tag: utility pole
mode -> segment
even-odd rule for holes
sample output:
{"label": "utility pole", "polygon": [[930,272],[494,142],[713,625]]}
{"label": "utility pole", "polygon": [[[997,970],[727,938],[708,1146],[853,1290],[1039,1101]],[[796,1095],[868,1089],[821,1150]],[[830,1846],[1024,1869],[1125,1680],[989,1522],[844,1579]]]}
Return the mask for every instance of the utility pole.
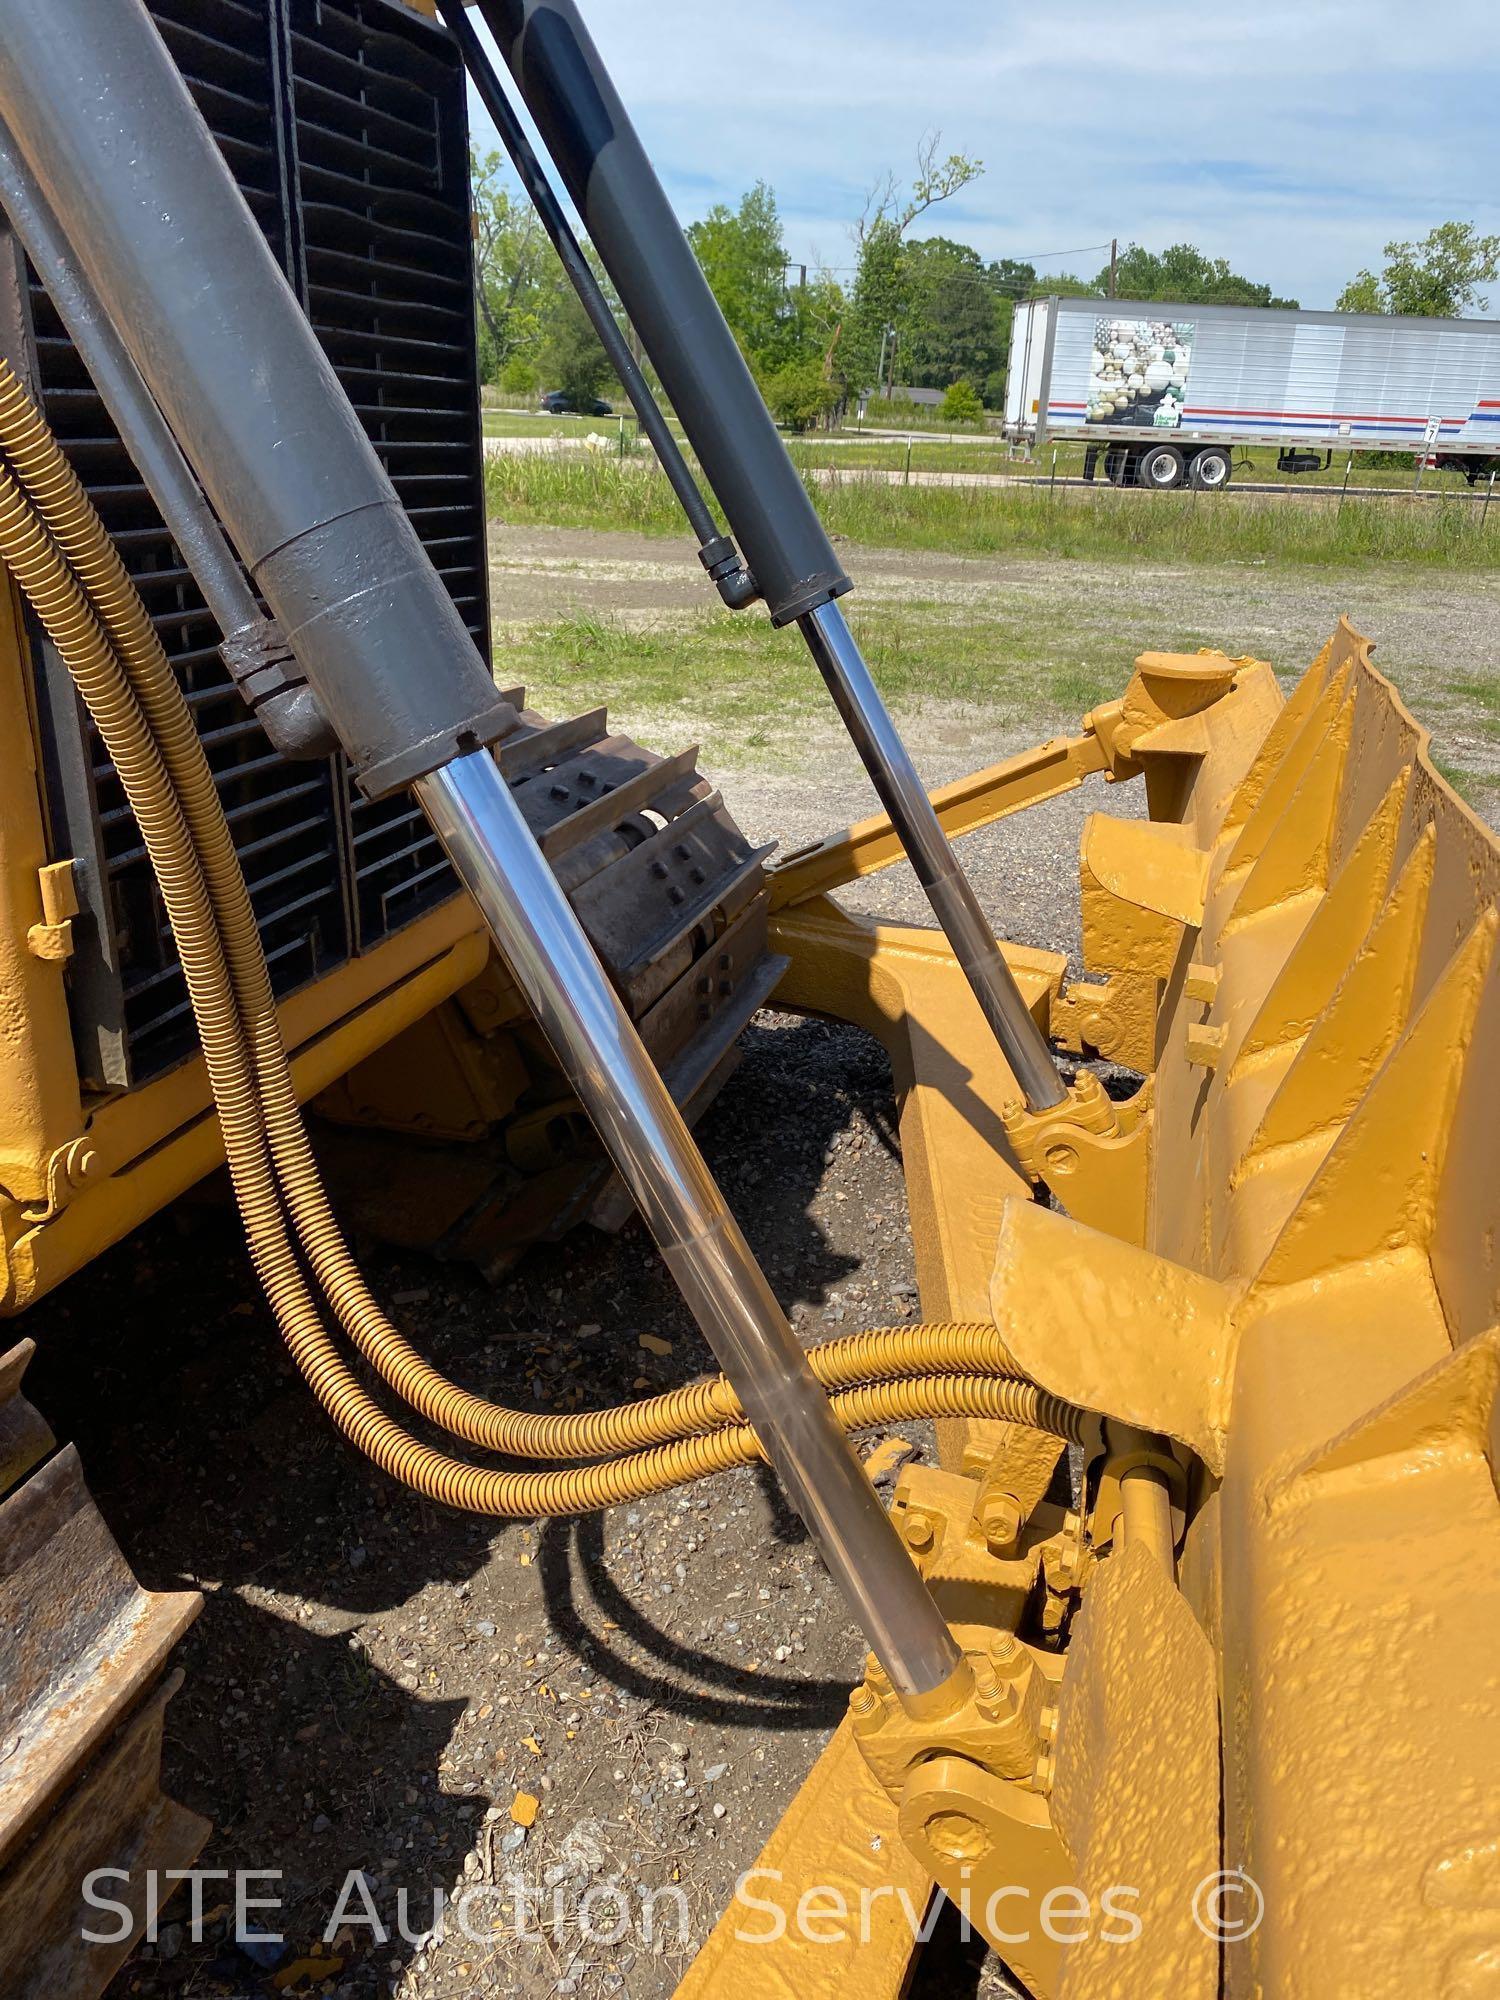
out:
{"label": "utility pole", "polygon": [[1108,296],[1113,299],[1117,294],[1117,277],[1118,243],[1117,238],[1112,238],[1110,248],[1109,276],[1108,281]]}

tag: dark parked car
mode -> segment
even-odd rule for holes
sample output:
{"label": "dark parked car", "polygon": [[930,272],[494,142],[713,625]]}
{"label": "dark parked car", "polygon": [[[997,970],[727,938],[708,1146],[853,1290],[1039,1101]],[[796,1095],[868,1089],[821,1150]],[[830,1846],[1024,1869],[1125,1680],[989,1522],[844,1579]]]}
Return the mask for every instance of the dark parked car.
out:
{"label": "dark parked car", "polygon": [[[544,411],[552,415],[574,413],[579,409],[566,393],[559,390],[544,393],[541,398],[541,406]],[[580,413],[596,416],[607,416],[612,414],[611,405],[602,399],[594,398],[583,405]]]}

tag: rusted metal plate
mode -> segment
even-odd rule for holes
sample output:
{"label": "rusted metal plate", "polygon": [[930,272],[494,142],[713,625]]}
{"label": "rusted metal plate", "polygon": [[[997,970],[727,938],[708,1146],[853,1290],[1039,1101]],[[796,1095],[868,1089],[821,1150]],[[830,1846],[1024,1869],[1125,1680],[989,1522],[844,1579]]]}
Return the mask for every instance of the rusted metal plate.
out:
{"label": "rusted metal plate", "polygon": [[[737,1037],[779,982],[787,960],[769,950],[765,849],[751,846],[696,765],[696,749],[663,758],[611,730],[600,708],[557,725],[526,709],[521,732],[501,751],[501,768],[672,1094],[690,1121],[700,1115],[735,1066]],[[315,1108],[339,1123],[431,1137],[433,1146],[416,1151],[338,1137],[319,1146],[342,1205],[360,1228],[407,1245],[424,1245],[498,1273],[531,1241],[555,1238],[586,1217],[602,1228],[617,1228],[633,1210],[518,996],[499,994],[490,975],[350,1073]]]}
{"label": "rusted metal plate", "polygon": [[31,1837],[111,1731],[161,1674],[171,1649],[196,1616],[202,1602],[197,1592],[151,1593],[140,1588],[88,1492],[76,1450],[69,1444],[0,1505],[0,1739],[7,1751],[0,1763],[0,1865],[7,1864]]}
{"label": "rusted metal plate", "polygon": [[722,926],[715,913],[733,914],[764,889],[764,861],[773,848],[752,848],[729,816],[718,793],[712,793],[657,830],[612,869],[597,875],[574,892],[574,905],[589,936],[633,1009],[650,1006]]}
{"label": "rusted metal plate", "polygon": [[[209,1835],[211,1823],[167,1798],[160,1789],[163,1710],[182,1679],[180,1671],[165,1678],[118,1730],[58,1804],[32,1842],[0,1876],[0,1977],[7,2000],[93,2000],[119,1967],[144,1929],[153,1874],[165,1901],[167,1871],[189,1868]],[[131,1920],[127,1928],[116,1909],[100,1911],[85,1904],[81,1887],[93,1870],[115,1869],[98,1892],[112,1904],[126,1906]],[[112,1942],[92,1942],[81,1935],[85,1928]]]}
{"label": "rusted metal plate", "polygon": [[20,1383],[36,1346],[27,1338],[0,1355],[0,1496],[7,1492],[53,1448],[54,1438],[43,1418],[20,1393]]}
{"label": "rusted metal plate", "polygon": [[112,1947],[82,1947],[81,1880],[91,1867],[184,1866],[207,1835],[208,1824],[166,1800],[160,1792],[161,1710],[177,1680],[167,1678],[168,1655],[201,1606],[196,1592],[152,1593],[140,1588],[88,1492],[75,1448],[69,1445],[23,1482],[0,1506],[0,1936],[5,1954],[0,1983],[6,1995],[62,2000],[96,1992],[129,1948],[129,1938]]}

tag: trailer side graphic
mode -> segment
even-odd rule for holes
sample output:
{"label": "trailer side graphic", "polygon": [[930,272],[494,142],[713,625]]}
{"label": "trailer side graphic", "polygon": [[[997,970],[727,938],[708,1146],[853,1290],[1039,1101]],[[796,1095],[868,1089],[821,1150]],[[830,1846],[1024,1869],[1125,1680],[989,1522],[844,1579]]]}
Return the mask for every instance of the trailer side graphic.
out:
{"label": "trailer side graphic", "polygon": [[1112,478],[1165,446],[1186,471],[1208,447],[1269,442],[1290,449],[1435,451],[1469,469],[1500,449],[1500,321],[1450,321],[1078,298],[1026,301],[1016,306],[1006,413],[1007,434],[1024,443],[1079,439],[1104,446]]}

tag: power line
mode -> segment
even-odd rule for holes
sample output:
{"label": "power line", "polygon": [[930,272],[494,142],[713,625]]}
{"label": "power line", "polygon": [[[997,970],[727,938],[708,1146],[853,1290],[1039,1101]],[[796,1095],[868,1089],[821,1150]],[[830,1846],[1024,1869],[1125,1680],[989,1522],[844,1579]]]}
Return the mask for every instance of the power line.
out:
{"label": "power line", "polygon": [[1073,249],[1041,253],[1030,253],[1023,257],[1018,257],[1013,261],[1028,262],[1050,261],[1059,258],[1087,254],[1099,251],[1108,251],[1111,247],[1110,241],[1098,244],[1078,247]]}
{"label": "power line", "polygon": [[[991,260],[1031,264],[1100,252],[1109,252],[1113,242],[1108,240],[1101,243],[1040,253],[1006,253],[1005,257]],[[839,266],[816,264],[814,268],[835,272],[857,271],[859,266]],[[906,248],[913,248],[928,242],[951,239],[915,238],[912,244],[902,245]]]}

